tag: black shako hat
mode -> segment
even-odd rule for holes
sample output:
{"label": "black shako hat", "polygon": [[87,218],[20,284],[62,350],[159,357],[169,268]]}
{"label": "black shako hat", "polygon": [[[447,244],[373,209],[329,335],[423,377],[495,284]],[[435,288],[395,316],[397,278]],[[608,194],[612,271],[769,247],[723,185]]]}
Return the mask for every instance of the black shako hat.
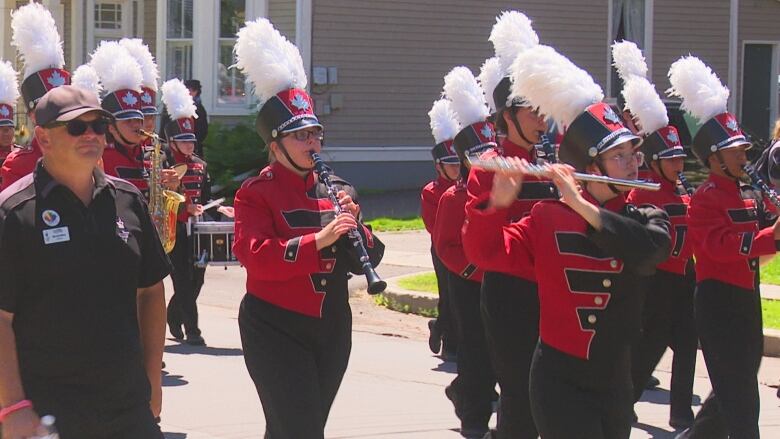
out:
{"label": "black shako hat", "polygon": [[486,150],[498,146],[495,139],[496,133],[493,124],[487,121],[482,121],[470,125],[462,129],[454,138],[454,148],[461,163],[465,163],[466,157],[477,155]]}
{"label": "black shako hat", "polygon": [[64,85],[70,85],[70,74],[66,69],[50,68],[34,72],[22,82],[21,89],[21,93],[28,111],[34,110],[37,103],[49,90]]}
{"label": "black shako hat", "polygon": [[585,111],[575,118],[564,134],[559,150],[559,157],[561,161],[570,164],[578,171],[584,171],[585,167],[594,161],[597,156],[622,143],[629,141],[637,148],[641,143],[641,138],[634,134],[622,124],[620,117],[616,114],[608,104],[600,102],[588,106]]}
{"label": "black shako hat", "polygon": [[513,97],[510,102],[511,86],[511,80],[510,76],[504,76],[494,89],[492,94],[496,109],[496,113],[500,113],[501,111],[511,107],[525,107],[530,105],[523,97]]}
{"label": "black shako hat", "polygon": [[735,116],[728,112],[724,112],[713,117],[706,122],[700,127],[693,140],[692,149],[697,158],[706,166],[708,165],[707,160],[710,155],[720,150],[746,145],[752,146],[745,137],[739,125]]}
{"label": "black shako hat", "polygon": [[460,160],[454,146],[454,140],[450,139],[435,145],[431,151],[432,156],[435,163],[450,164],[458,164]]}
{"label": "black shako hat", "polygon": [[667,159],[687,156],[681,143],[680,136],[676,128],[672,124],[655,131],[646,137],[642,142],[641,149],[647,159],[654,161],[662,159]]}
{"label": "black shako hat", "polygon": [[291,88],[278,93],[265,102],[261,108],[255,122],[256,130],[266,144],[275,140],[281,135],[313,126],[323,128],[313,110],[313,101],[306,91],[296,88]]}

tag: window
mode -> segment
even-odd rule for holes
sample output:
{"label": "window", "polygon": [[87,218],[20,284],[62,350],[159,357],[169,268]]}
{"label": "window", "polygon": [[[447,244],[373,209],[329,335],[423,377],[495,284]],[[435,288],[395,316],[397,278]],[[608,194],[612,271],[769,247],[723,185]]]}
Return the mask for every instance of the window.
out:
{"label": "window", "polygon": [[246,0],[220,0],[218,46],[216,75],[217,91],[217,104],[235,104],[246,105],[247,98],[244,75],[237,69],[229,67],[235,63],[233,51],[237,32],[246,20]]}
{"label": "window", "polygon": [[94,11],[94,21],[96,29],[117,30],[122,29],[122,5],[114,3],[96,3]]}
{"label": "window", "polygon": [[[640,49],[645,49],[645,0],[612,0],[612,7],[611,28],[612,30],[611,41],[631,41],[637,44]],[[615,97],[621,93],[622,89],[622,83],[613,65],[610,69],[611,94]]]}
{"label": "window", "polygon": [[193,0],[168,0],[167,7],[166,46],[166,58],[165,78],[169,79],[177,77],[184,80],[192,78],[193,27]]}

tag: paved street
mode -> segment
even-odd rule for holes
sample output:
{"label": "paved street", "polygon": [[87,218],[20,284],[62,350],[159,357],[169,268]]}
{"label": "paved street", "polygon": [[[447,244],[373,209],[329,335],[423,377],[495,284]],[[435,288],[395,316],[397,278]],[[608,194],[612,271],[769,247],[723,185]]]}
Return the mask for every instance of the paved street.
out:
{"label": "paved street", "polygon": [[[355,277],[353,298],[354,330],[352,357],[343,385],[334,405],[326,432],[327,438],[458,438],[458,421],[442,391],[454,376],[454,364],[443,363],[427,349],[427,319],[386,310],[373,304],[372,299],[359,290],[361,279]],[[238,267],[227,268],[208,268],[205,287],[199,300],[203,333],[209,346],[205,348],[194,348],[169,340],[166,347],[165,362],[163,427],[167,438],[179,439],[224,438],[261,438],[265,427],[262,411],[253,385],[243,365],[237,323],[237,308],[244,291],[244,271]],[[430,269],[428,236],[423,232],[381,234],[387,248],[384,262],[378,271],[385,278]],[[641,423],[634,427],[631,438],[673,438],[672,429],[668,425],[668,390],[671,356],[667,353],[656,373],[662,384],[660,390],[645,393],[643,400],[637,407]],[[775,386],[780,379],[780,359],[765,357],[760,375],[762,404],[761,423],[762,438],[780,437],[780,399],[775,398]],[[696,374],[695,393],[703,401],[710,389],[704,364],[700,356]]]}

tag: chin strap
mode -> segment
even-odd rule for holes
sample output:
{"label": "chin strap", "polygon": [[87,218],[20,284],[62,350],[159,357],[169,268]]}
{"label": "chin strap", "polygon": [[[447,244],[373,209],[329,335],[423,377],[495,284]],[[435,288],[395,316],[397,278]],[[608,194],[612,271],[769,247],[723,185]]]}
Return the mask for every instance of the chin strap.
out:
{"label": "chin strap", "polygon": [[442,163],[438,162],[440,163],[436,163],[437,168],[442,176],[447,180],[453,182],[457,181],[457,178],[454,179],[449,177]]}
{"label": "chin strap", "polygon": [[514,126],[518,134],[525,142],[533,147],[534,143],[529,140],[525,135],[523,130],[520,124],[517,120],[517,107],[512,107],[507,111],[510,111],[512,116],[511,119]]}
{"label": "chin strap", "polygon": [[116,120],[114,120],[113,125],[116,130],[117,134],[124,145],[134,145],[133,143],[125,138],[118,127],[116,123]]}
{"label": "chin strap", "polygon": [[[602,175],[607,176],[609,176],[608,175],[601,162],[598,159],[594,161]],[[614,185],[610,183],[606,184],[612,192],[616,195],[620,195],[621,191]]]}
{"label": "chin strap", "polygon": [[724,162],[722,158],[721,152],[722,151],[718,150],[714,153],[719,163],[720,167],[720,168],[724,173],[727,176],[733,179],[738,180],[739,178],[738,176],[734,176],[730,171]]}
{"label": "chin strap", "polygon": [[305,168],[300,166],[291,158],[286,149],[282,141],[281,136],[276,139],[276,141],[280,148],[287,161],[297,170],[301,172],[309,172],[312,168]]}
{"label": "chin strap", "polygon": [[663,178],[674,185],[677,185],[677,178],[673,179],[668,178],[663,170],[663,169],[660,163],[660,160],[657,160],[658,166],[658,174]]}

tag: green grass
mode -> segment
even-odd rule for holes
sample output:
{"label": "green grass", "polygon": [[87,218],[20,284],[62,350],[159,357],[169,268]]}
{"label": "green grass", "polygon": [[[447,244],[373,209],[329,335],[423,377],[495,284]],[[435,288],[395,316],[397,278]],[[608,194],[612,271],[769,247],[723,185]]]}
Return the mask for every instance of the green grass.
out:
{"label": "green grass", "polygon": [[771,284],[776,285],[780,285],[780,259],[776,258],[771,261],[771,262],[764,266],[760,267],[760,273],[761,283]]}
{"label": "green grass", "polygon": [[424,229],[424,225],[420,216],[415,217],[399,218],[379,217],[366,222],[366,223],[370,225],[374,231],[384,232],[391,231],[402,231],[419,230]]}
{"label": "green grass", "polygon": [[427,272],[422,274],[403,278],[398,281],[399,286],[408,290],[438,294],[438,287],[435,274],[434,272]]}
{"label": "green grass", "polygon": [[763,299],[762,300],[763,327],[769,328],[780,329],[780,301]]}

